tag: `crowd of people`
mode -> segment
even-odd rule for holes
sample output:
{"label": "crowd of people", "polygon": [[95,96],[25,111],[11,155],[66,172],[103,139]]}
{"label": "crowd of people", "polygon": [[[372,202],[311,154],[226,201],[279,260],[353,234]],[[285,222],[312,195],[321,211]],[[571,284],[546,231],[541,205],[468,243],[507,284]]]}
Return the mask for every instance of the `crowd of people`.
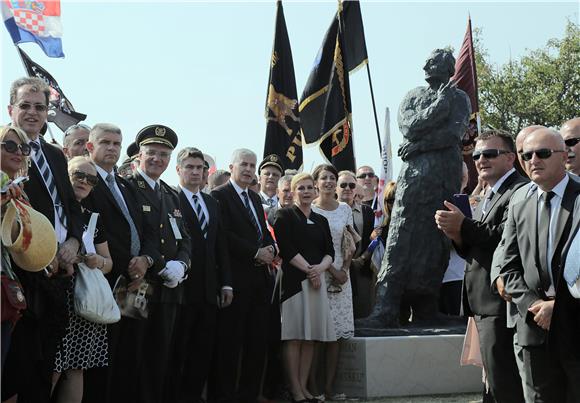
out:
{"label": "crowd of people", "polygon": [[[354,336],[354,319],[367,317],[373,309],[379,261],[373,261],[373,248],[385,245],[397,190],[395,181],[387,183],[382,194],[377,196],[378,177],[370,166],[360,166],[356,172],[338,171],[330,164],[319,165],[310,173],[285,170],[278,155],[269,155],[259,163],[255,153],[247,149],[234,150],[228,170],[217,170],[211,174],[202,150],[189,146],[178,148],[178,135],[166,125],[146,125],[130,142],[115,124],[74,125],[65,131],[62,148],[45,141],[41,133],[46,126],[50,89],[37,78],[21,78],[12,84],[8,109],[12,122],[1,129],[1,170],[8,178],[2,198],[3,215],[11,200],[22,200],[50,220],[59,249],[41,271],[24,268],[2,244],[2,402],[137,402],[263,402],[284,397],[294,402],[316,402],[348,399],[334,384],[341,342]],[[454,252],[441,291],[441,311],[454,316],[462,312],[476,321],[490,397],[498,402],[538,401],[580,401],[580,352],[575,344],[580,338],[579,237],[580,201],[579,164],[580,118],[565,123],[560,132],[537,125],[521,132],[514,143],[510,135],[499,131],[484,132],[477,140],[473,156],[479,176],[481,201],[473,207],[473,217],[447,201],[434,215],[438,226],[453,242]],[[121,319],[109,324],[92,322],[77,311],[75,300],[79,264],[102,272],[121,311]],[[26,306],[14,306],[15,314],[5,317],[5,277],[14,281]],[[175,151],[178,184],[171,186],[161,179]],[[376,204],[385,205],[379,221],[375,217]],[[121,161],[121,148],[127,144],[127,158]],[[519,157],[522,173],[513,167]],[[545,222],[544,208],[551,205]]]}

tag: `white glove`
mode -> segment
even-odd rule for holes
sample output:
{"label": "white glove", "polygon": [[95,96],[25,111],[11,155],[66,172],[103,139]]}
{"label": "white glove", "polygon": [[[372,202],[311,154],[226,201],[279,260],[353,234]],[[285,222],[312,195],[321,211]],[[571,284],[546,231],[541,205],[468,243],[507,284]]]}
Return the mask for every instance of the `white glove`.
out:
{"label": "white glove", "polygon": [[182,263],[178,261],[168,261],[165,268],[158,274],[165,280],[164,285],[169,288],[174,288],[183,280],[184,272],[184,267]]}

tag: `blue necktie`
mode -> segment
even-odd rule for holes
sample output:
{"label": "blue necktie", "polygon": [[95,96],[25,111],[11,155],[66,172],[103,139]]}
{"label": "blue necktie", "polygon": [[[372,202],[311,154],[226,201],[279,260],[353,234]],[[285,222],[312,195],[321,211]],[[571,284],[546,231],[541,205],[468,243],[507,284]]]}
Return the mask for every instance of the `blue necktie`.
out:
{"label": "blue necktie", "polygon": [[118,206],[121,210],[125,218],[129,225],[130,229],[130,234],[131,238],[130,242],[131,254],[133,256],[138,256],[140,251],[140,238],[134,223],[124,202],[121,198],[115,187],[115,180],[113,174],[108,174],[106,178],[106,182]]}
{"label": "blue necktie", "polygon": [[200,201],[199,203],[198,194],[197,196],[196,194],[192,196],[194,202],[196,214],[197,215],[200,226],[201,231],[205,239],[207,236],[208,224],[204,213]]}
{"label": "blue necktie", "polygon": [[249,203],[249,199],[248,195],[246,191],[242,191],[242,195],[244,199],[244,203],[250,218],[250,219],[256,230],[258,235],[258,243],[260,246],[262,241],[263,237],[263,236],[259,223],[258,223]]}

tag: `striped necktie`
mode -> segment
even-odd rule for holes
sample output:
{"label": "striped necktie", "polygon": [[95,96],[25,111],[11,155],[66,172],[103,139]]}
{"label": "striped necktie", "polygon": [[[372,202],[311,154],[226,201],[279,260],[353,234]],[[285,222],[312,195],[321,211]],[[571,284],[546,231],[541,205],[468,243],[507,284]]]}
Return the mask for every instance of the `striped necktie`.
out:
{"label": "striped necktie", "polygon": [[67,220],[61,200],[57,190],[54,178],[48,163],[43,154],[40,144],[31,140],[30,145],[33,149],[35,151],[34,158],[39,171],[46,185],[56,210],[59,220],[66,229],[67,227]]}
{"label": "striped necktie", "polygon": [[208,224],[200,202],[197,193],[192,196],[194,203],[195,207],[195,211],[199,222],[201,231],[205,239],[206,237],[207,239]]}
{"label": "striped necktie", "polygon": [[246,191],[242,191],[241,193],[244,199],[244,203],[248,213],[251,221],[257,232],[258,238],[258,243],[260,246],[263,238],[263,235],[259,224],[257,221],[255,216],[250,206],[248,193]]}

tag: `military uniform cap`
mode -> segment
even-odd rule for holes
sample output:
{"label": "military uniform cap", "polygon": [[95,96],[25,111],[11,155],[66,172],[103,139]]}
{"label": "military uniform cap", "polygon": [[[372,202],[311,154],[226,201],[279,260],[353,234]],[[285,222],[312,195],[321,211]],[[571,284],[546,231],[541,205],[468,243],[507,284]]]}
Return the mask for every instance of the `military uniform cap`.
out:
{"label": "military uniform cap", "polygon": [[127,151],[127,155],[129,160],[132,160],[139,152],[139,146],[135,143],[137,142],[133,142],[128,146]]}
{"label": "military uniform cap", "polygon": [[276,168],[282,173],[284,173],[284,171],[280,157],[275,154],[271,154],[267,156],[266,156],[259,165],[258,172],[259,173],[261,173],[262,168],[266,167],[267,166],[272,166]]}
{"label": "military uniform cap", "polygon": [[136,137],[135,142],[139,147],[143,145],[152,144],[161,144],[174,150],[177,145],[178,141],[177,134],[170,128],[166,126],[162,125],[150,125],[140,130]]}

